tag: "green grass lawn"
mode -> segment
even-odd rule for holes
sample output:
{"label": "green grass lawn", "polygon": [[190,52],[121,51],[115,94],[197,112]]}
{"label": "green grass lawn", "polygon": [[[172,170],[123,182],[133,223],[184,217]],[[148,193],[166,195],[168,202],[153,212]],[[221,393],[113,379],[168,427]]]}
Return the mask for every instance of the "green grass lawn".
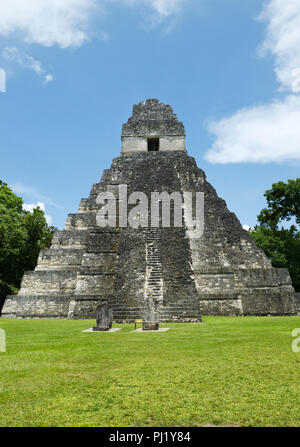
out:
{"label": "green grass lawn", "polygon": [[118,325],[123,330],[113,333],[81,333],[95,322],[84,320],[18,320],[0,319],[0,328],[5,329],[7,337],[7,353],[0,353],[0,426],[201,426],[206,424],[249,426],[300,426],[300,353],[293,353],[291,347],[292,340],[291,331],[300,326],[300,317],[203,317],[204,324],[166,324],[161,326],[172,328],[167,332],[157,333],[132,333],[133,325]]}

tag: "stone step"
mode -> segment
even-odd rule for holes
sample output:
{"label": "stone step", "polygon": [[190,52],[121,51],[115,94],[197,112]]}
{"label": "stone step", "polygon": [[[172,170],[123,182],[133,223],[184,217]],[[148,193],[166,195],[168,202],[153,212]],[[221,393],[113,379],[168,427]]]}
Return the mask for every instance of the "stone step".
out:
{"label": "stone step", "polygon": [[155,288],[157,289],[149,287],[150,288],[146,290],[146,294],[149,295],[162,295],[162,289],[160,288]]}
{"label": "stone step", "polygon": [[145,293],[148,297],[151,296],[161,296],[162,298],[162,294],[163,295],[161,290],[149,290]]}
{"label": "stone step", "polygon": [[116,313],[128,313],[126,312],[134,313],[138,313],[144,310],[144,308],[143,307],[135,309],[131,308],[129,308],[117,309],[112,306],[113,312]]}
{"label": "stone step", "polygon": [[188,309],[178,309],[174,308],[167,311],[165,310],[160,310],[160,314],[163,315],[167,315],[171,313],[185,314],[189,313],[190,314],[200,314],[200,310],[198,308]]}
{"label": "stone step", "polygon": [[146,296],[155,298],[156,297],[162,298],[163,297],[161,292],[157,291],[158,292],[146,292]]}
{"label": "stone step", "polygon": [[161,297],[162,299],[163,295],[163,294],[161,290],[153,291],[154,290],[149,290],[145,292],[145,295],[148,297]]}
{"label": "stone step", "polygon": [[154,287],[148,287],[145,289],[147,293],[157,293],[162,294],[162,287],[158,287],[152,286]]}
{"label": "stone step", "polygon": [[[174,307],[167,309],[161,305],[160,312],[161,315],[165,314],[169,314],[171,312],[188,312],[193,313],[198,312],[200,313],[199,309],[195,307],[186,309],[179,308]],[[130,314],[139,313],[144,311],[144,308],[135,309],[129,308],[125,309],[113,309],[114,313],[114,315],[121,314]]]}
{"label": "stone step", "polygon": [[150,288],[146,290],[146,294],[149,296],[150,295],[162,295],[162,291],[161,288],[155,288],[157,289],[151,288]]}
{"label": "stone step", "polygon": [[163,293],[155,293],[149,292],[151,293],[146,293],[145,296],[147,298],[160,299],[158,300],[162,302],[163,297],[162,294]]}
{"label": "stone step", "polygon": [[196,312],[194,311],[200,312],[200,309],[197,307],[183,308],[179,308],[175,307],[167,310],[168,309],[161,308],[160,311],[162,313],[167,313],[176,311],[177,312]]}
{"label": "stone step", "polygon": [[162,289],[162,285],[159,282],[155,281],[149,281],[146,288],[147,289],[156,290],[154,289],[158,290]]}
{"label": "stone step", "polygon": [[162,288],[160,287],[149,287],[146,289],[146,293],[154,293],[162,295]]}
{"label": "stone step", "polygon": [[146,294],[149,296],[153,295],[157,295],[162,296],[163,294],[162,295],[162,290],[160,289],[156,289],[150,288],[146,290]]}
{"label": "stone step", "polygon": [[162,298],[163,296],[162,292],[160,291],[148,291],[144,294],[148,297],[154,297],[152,298],[158,297]]}

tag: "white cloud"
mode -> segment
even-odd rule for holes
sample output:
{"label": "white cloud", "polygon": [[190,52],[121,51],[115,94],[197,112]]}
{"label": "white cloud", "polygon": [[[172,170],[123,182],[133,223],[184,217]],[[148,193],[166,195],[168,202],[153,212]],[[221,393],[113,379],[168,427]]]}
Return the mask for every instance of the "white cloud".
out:
{"label": "white cloud", "polygon": [[261,48],[261,52],[263,55],[266,51],[270,51],[275,57],[275,70],[277,78],[283,89],[290,90],[295,93],[300,92],[300,0],[271,0],[265,7],[259,18],[268,22],[267,29],[267,36]]}
{"label": "white cloud", "polygon": [[34,71],[38,76],[43,76],[46,83],[53,81],[54,77],[50,74],[46,74],[41,62],[35,59],[31,56],[18,50],[16,47],[4,47],[2,54],[4,59],[10,62],[14,62],[23,68],[27,68]]}
{"label": "white cloud", "polygon": [[35,73],[40,74],[44,71],[43,70],[41,66],[41,63],[33,58],[33,57],[26,54],[22,53],[15,47],[7,47],[3,49],[3,56],[5,60],[9,61],[13,61],[17,63],[19,65],[28,68],[32,69]]}
{"label": "white cloud", "polygon": [[0,36],[8,36],[12,34],[16,34],[28,43],[35,43],[49,47],[54,45],[58,45],[62,48],[73,47],[79,47],[90,38],[91,21],[96,17],[102,14],[113,2],[133,6],[138,6],[149,7],[159,15],[165,17],[179,12],[180,8],[187,0],[8,0],[10,1],[1,0],[0,5]]}
{"label": "white cloud", "polygon": [[96,0],[10,0],[10,1],[0,1],[0,35],[7,36],[16,32],[21,33],[26,42],[31,43],[37,43],[46,46],[51,46],[56,44],[63,48],[82,45],[88,38],[88,24],[95,7],[100,2]]}
{"label": "white cloud", "polygon": [[49,226],[50,225],[51,225],[53,220],[51,216],[46,214],[45,211],[45,204],[42,202],[38,202],[36,203],[26,204],[25,202],[23,205],[23,209],[32,213],[35,208],[39,207],[45,214],[45,218]]}
{"label": "white cloud", "polygon": [[121,2],[122,2],[133,5],[141,5],[141,4],[149,7],[162,16],[166,17],[173,14],[178,13],[183,5],[188,1],[186,0],[115,0]]}
{"label": "white cloud", "polygon": [[54,81],[54,79],[55,79],[53,75],[49,74],[47,74],[46,76],[45,74],[44,81],[46,83],[48,83]]}
{"label": "white cloud", "polygon": [[247,231],[251,230],[252,229],[254,228],[246,224],[244,226],[243,224],[243,229]]}
{"label": "white cloud", "polygon": [[274,100],[270,103],[243,109],[230,116],[217,121],[208,122],[207,128],[215,137],[214,143],[205,155],[207,161],[214,163],[229,163],[252,162],[261,163],[300,160],[300,95],[296,95],[300,90],[300,0],[269,0],[259,18],[267,22],[267,36],[261,48],[261,52],[271,51],[275,58],[275,72],[282,89],[288,90],[293,93],[281,100]]}
{"label": "white cloud", "polygon": [[217,122],[211,122],[208,126],[208,130],[215,135],[215,141],[209,151],[205,154],[205,158],[210,162],[215,163],[229,163],[252,162],[262,163],[271,162],[281,162],[285,160],[300,160],[300,96],[296,95],[287,96],[283,101],[274,101],[273,103],[246,109],[242,109],[229,118],[225,118]]}
{"label": "white cloud", "polygon": [[159,14],[167,16],[176,13],[178,13],[181,8],[186,1],[187,0],[148,0],[151,5]]}
{"label": "white cloud", "polygon": [[42,202],[38,202],[36,203],[26,204],[25,202],[23,205],[23,209],[26,211],[32,212],[33,210],[34,209],[38,207],[42,210],[45,211],[45,204]]}

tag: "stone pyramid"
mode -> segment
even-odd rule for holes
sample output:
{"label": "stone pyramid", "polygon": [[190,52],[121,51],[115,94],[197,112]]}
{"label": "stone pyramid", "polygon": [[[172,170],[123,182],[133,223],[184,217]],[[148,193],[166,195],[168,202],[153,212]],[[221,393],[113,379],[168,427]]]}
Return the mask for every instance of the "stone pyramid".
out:
{"label": "stone pyramid", "polygon": [[[158,321],[201,322],[201,314],[230,315],[296,315],[295,295],[287,269],[274,269],[261,249],[257,247],[253,239],[242,227],[236,216],[228,210],[225,201],[219,198],[214,188],[207,182],[205,174],[186,152],[184,127],[173,112],[171,107],[152,99],[133,106],[133,116],[123,126],[121,155],[113,160],[110,169],[104,171],[100,182],[93,185],[89,198],[81,200],[77,213],[68,215],[65,229],[55,233],[51,248],[41,252],[35,271],[25,273],[18,296],[7,296],[2,313],[2,317],[95,318],[96,308],[99,303],[108,301],[113,310],[115,322],[128,322],[138,318],[148,318],[150,312],[154,312]],[[152,192],[180,193],[184,197],[185,192],[204,193],[204,217],[203,234],[192,238],[184,202],[182,227],[172,225],[174,205],[171,209],[171,226],[163,227],[161,217],[158,226],[137,227],[120,225],[120,211],[124,200],[120,195],[120,185],[126,185],[128,193],[143,192],[149,200]],[[99,226],[97,217],[104,203],[99,204],[99,194],[112,192],[116,198],[116,226]],[[149,206],[146,218],[151,219]]]}

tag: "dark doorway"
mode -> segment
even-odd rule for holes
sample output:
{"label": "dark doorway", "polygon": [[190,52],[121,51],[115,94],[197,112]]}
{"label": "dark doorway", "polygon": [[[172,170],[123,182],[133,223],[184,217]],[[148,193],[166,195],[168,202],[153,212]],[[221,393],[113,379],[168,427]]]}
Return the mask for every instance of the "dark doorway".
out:
{"label": "dark doorway", "polygon": [[159,151],[159,138],[148,138],[148,151]]}

